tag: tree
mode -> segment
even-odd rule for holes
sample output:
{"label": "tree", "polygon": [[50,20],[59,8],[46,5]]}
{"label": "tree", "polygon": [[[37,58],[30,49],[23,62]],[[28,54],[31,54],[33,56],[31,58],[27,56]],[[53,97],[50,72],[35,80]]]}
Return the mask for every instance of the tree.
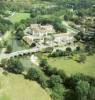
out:
{"label": "tree", "polygon": [[95,86],[90,86],[90,89],[88,95],[88,100],[95,100]]}
{"label": "tree", "polygon": [[59,50],[57,50],[49,55],[51,57],[60,57],[64,55],[64,51],[57,49]]}
{"label": "tree", "polygon": [[41,75],[39,78],[38,83],[40,83],[40,85],[44,88],[48,87],[47,86],[47,79],[43,76],[45,75]]}
{"label": "tree", "polygon": [[30,15],[32,17],[30,18],[35,18],[37,15],[38,14],[34,11],[32,11]]}
{"label": "tree", "polygon": [[9,53],[13,50],[12,49],[11,45],[7,45],[6,52],[7,53]]}
{"label": "tree", "polygon": [[48,80],[48,84],[49,88],[53,89],[52,90],[52,92],[51,96],[53,99],[54,100],[63,100],[64,98],[64,86],[63,86],[61,77],[58,75],[52,75],[50,78],[50,80]]}
{"label": "tree", "polygon": [[34,68],[30,68],[26,76],[26,78],[30,79],[31,80],[37,81],[43,88],[47,87],[46,78],[45,78],[43,73],[41,73],[38,69]]}
{"label": "tree", "polygon": [[52,88],[52,92],[51,96],[53,100],[64,100],[64,96],[65,92],[64,91],[65,89],[62,84],[58,84]]}
{"label": "tree", "polygon": [[68,56],[72,54],[72,49],[69,47],[67,47],[65,52],[66,56]]}
{"label": "tree", "polygon": [[61,75],[59,76],[61,77],[63,82],[65,81],[67,77],[64,71],[62,70],[58,70],[57,73],[57,75]]}
{"label": "tree", "polygon": [[10,58],[12,59],[8,60],[7,64],[7,68],[6,69],[10,72],[18,74],[21,74],[24,70],[24,69],[20,61],[18,60],[20,59]]}
{"label": "tree", "polygon": [[82,17],[84,16],[83,12],[79,11],[77,12],[77,16]]}
{"label": "tree", "polygon": [[8,59],[2,59],[1,62],[1,66],[4,68],[6,68]]}
{"label": "tree", "polygon": [[58,32],[62,32],[66,33],[67,31],[66,27],[62,25],[62,21],[60,19],[56,18],[55,19],[53,22],[53,25],[56,31]]}
{"label": "tree", "polygon": [[0,32],[3,34],[11,28],[12,24],[10,21],[5,19],[0,16]]}
{"label": "tree", "polygon": [[78,58],[75,60],[80,63],[84,63],[86,59],[86,56],[84,54],[80,54]]}
{"label": "tree", "polygon": [[61,84],[62,82],[62,80],[60,76],[58,75],[53,75],[49,78],[51,79],[48,81],[50,89],[51,88],[57,85],[57,84]]}
{"label": "tree", "polygon": [[36,45],[36,43],[34,41],[31,45],[31,47],[35,47]]}
{"label": "tree", "polygon": [[24,35],[25,24],[24,26],[24,24],[20,24],[19,23],[15,24],[16,33],[15,31],[15,33],[16,39],[21,40]]}
{"label": "tree", "polygon": [[23,38],[24,34],[23,30],[19,29],[18,29],[15,34],[16,35],[16,39],[21,40]]}
{"label": "tree", "polygon": [[47,60],[45,59],[43,59],[41,60],[39,66],[40,64],[40,67],[48,66]]}
{"label": "tree", "polygon": [[64,15],[64,20],[66,21],[70,20],[69,19],[68,15]]}
{"label": "tree", "polygon": [[86,81],[80,81],[77,83],[76,90],[76,91],[78,99],[76,100],[89,100],[87,98],[89,91],[90,88],[90,84]]}
{"label": "tree", "polygon": [[36,80],[37,81],[40,76],[39,72],[36,70],[38,69],[32,68],[30,69],[29,70],[26,76],[26,77],[31,80]]}
{"label": "tree", "polygon": [[81,48],[79,47],[81,46],[77,46],[76,48],[76,52],[77,50],[79,52]]}
{"label": "tree", "polygon": [[83,32],[79,32],[78,34],[74,36],[77,41],[83,40],[84,36]]}

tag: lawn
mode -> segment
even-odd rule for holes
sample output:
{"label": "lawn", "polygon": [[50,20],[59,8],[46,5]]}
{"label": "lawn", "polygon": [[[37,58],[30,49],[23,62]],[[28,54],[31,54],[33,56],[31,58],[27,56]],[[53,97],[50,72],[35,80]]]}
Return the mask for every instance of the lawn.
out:
{"label": "lawn", "polygon": [[25,78],[21,75],[17,75],[8,73],[8,74],[7,76],[3,75],[1,71],[0,72],[0,81],[1,79],[0,84],[0,100],[51,100],[50,97],[46,92],[46,91],[41,88],[40,85],[33,81],[31,81],[24,79]]}
{"label": "lawn", "polygon": [[58,69],[63,69],[67,74],[68,75],[79,73],[82,73],[86,75],[94,76],[95,78],[95,55],[91,56],[88,56],[86,61],[87,62],[83,63],[80,64],[72,60],[68,59],[64,59],[63,57],[59,58],[48,58],[48,63],[53,67],[60,68]]}
{"label": "lawn", "polygon": [[21,21],[22,20],[30,18],[30,14],[28,13],[14,13],[14,15],[9,17],[9,19],[12,23],[16,23]]}

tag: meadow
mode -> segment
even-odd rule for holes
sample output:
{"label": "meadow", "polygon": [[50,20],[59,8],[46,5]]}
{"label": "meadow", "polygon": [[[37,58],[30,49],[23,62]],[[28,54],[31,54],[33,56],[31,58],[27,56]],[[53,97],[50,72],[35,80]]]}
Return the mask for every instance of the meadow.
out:
{"label": "meadow", "polygon": [[31,81],[24,79],[25,78],[21,75],[17,75],[9,73],[7,74],[9,75],[6,75],[2,74],[2,71],[0,71],[0,81],[1,79],[0,84],[0,100],[51,100],[49,96],[46,92],[46,91],[41,88],[39,84],[34,81]]}
{"label": "meadow", "polygon": [[70,75],[78,73],[82,73],[86,75],[94,76],[95,78],[95,55],[91,56],[87,56],[87,58],[85,62],[86,63],[78,63],[75,61],[71,59],[66,59],[63,57],[58,58],[60,57],[57,58],[47,58],[48,63],[53,67],[55,67],[59,69],[61,69],[65,71],[67,75]]}

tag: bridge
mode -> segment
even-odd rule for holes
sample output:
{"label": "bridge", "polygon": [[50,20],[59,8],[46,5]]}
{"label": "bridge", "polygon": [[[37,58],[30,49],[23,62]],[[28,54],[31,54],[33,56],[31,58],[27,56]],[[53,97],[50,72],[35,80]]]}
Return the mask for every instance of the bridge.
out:
{"label": "bridge", "polygon": [[26,54],[36,53],[37,52],[42,51],[42,50],[47,48],[51,46],[45,46],[41,47],[37,48],[38,47],[35,48],[22,50],[10,53],[6,54],[4,53],[0,55],[0,61],[3,59],[9,59],[13,57],[15,57],[22,56]]}

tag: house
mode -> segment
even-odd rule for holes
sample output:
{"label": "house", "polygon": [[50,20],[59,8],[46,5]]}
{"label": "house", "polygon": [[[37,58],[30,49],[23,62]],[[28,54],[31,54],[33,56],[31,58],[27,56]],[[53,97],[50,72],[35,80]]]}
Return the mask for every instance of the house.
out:
{"label": "house", "polygon": [[39,37],[35,37],[31,35],[26,35],[28,36],[24,36],[23,39],[27,44],[29,44],[30,47],[32,44],[32,43],[37,42],[35,43],[39,42],[39,40],[43,41],[43,39]]}
{"label": "house", "polygon": [[72,34],[68,33],[58,33],[60,34],[55,34],[54,37],[54,42],[58,44],[59,45],[67,44],[68,43],[72,43],[74,40],[74,38]]}
{"label": "house", "polygon": [[25,37],[24,35],[23,40],[29,44],[30,45],[34,42],[38,43],[37,42],[43,43],[46,37],[47,39],[51,33],[52,34],[56,32],[55,31],[53,27],[53,26],[48,24],[48,25],[35,24],[31,24],[30,27],[27,27],[24,32],[25,33]]}
{"label": "house", "polygon": [[48,25],[35,24],[31,24],[29,28],[28,26],[24,32],[24,33],[28,35],[29,34],[36,37],[41,37],[49,35],[47,34],[55,33],[55,31],[52,25],[46,24]]}

